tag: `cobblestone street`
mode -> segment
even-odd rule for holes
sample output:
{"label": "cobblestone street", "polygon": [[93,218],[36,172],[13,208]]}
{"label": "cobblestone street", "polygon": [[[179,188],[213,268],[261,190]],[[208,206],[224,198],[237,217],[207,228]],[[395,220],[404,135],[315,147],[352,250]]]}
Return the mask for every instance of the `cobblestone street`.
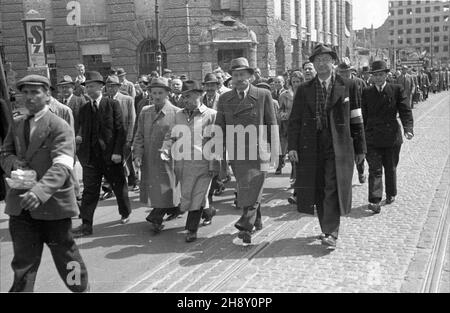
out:
{"label": "cobblestone street", "polygon": [[[185,244],[183,234],[185,217],[167,223],[164,231],[158,236],[151,236],[145,218],[149,208],[139,206],[137,193],[130,193],[134,209],[129,225],[119,225],[115,199],[101,202],[94,221],[94,235],[77,241],[88,268],[92,291],[101,292],[124,291],[131,292],[420,292],[428,271],[437,229],[444,210],[448,210],[449,168],[450,99],[449,92],[432,95],[428,101],[420,103],[414,111],[415,125],[415,138],[403,144],[398,171],[399,196],[392,205],[383,206],[381,214],[373,215],[367,208],[367,184],[360,185],[355,174],[353,192],[353,209],[350,215],[341,219],[341,231],[337,249],[332,252],[325,250],[316,237],[320,232],[317,218],[298,213],[295,208],[287,203],[289,179],[290,168],[286,167],[282,176],[269,175],[265,189],[263,209],[264,229],[255,235],[252,245],[243,246],[237,238],[234,223],[240,213],[233,206],[233,189],[228,189],[215,203],[218,213],[211,226],[199,229],[199,240],[193,244]],[[0,257],[0,292],[8,291],[13,277],[10,265],[12,257],[12,246],[8,230],[8,222],[3,202],[0,206]],[[67,290],[58,276],[49,252],[46,247],[34,290],[41,292],[54,291],[63,292]],[[441,276],[439,292],[450,292],[448,245],[447,256]],[[75,227],[81,222],[74,220]]]}

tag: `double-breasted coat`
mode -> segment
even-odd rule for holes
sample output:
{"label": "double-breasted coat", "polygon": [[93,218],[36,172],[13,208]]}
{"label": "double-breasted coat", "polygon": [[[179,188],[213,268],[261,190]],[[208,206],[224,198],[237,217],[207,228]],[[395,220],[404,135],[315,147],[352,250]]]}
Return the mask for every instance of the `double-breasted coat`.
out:
{"label": "double-breasted coat", "polygon": [[[270,158],[269,153],[278,160],[279,150],[279,137],[277,121],[270,91],[250,85],[246,96],[242,101],[235,89],[221,95],[219,99],[218,108],[216,119],[216,125],[221,126],[224,137],[224,144],[229,139],[234,151],[228,151],[228,155],[232,169],[237,181],[237,205],[240,207],[246,207],[253,206],[260,201],[265,177],[265,173],[268,169]],[[234,141],[231,137],[227,139],[227,126],[241,127],[256,126],[256,138],[252,138],[246,137],[242,144],[237,140],[237,136],[241,136],[242,132],[234,135]],[[267,126],[267,136],[260,133],[259,126]],[[264,149],[267,144],[270,140],[271,151]],[[270,135],[270,131],[275,132]]]}
{"label": "double-breasted coat", "polygon": [[161,150],[167,133],[174,127],[176,114],[180,109],[171,104],[169,99],[158,113],[154,105],[145,106],[140,113],[138,122],[138,126],[133,145],[134,149],[134,158],[139,157],[142,161],[141,172],[140,201],[147,204],[148,202],[151,207],[160,209],[177,207],[180,203],[180,192],[174,169],[174,164],[173,160],[166,162],[161,159]]}
{"label": "double-breasted coat", "polygon": [[[340,211],[341,215],[346,215],[351,211],[352,195],[352,180],[354,168],[354,154],[362,154],[366,153],[365,137],[357,85],[354,81],[346,79],[336,75],[334,84],[327,107],[335,157],[336,177]],[[316,78],[303,84],[298,88],[289,122],[288,151],[294,150],[298,152],[299,161],[297,165],[296,181],[295,186],[298,196],[298,210],[303,213],[314,214],[314,206],[316,199],[317,184],[316,169],[318,157],[317,151],[316,86]]]}

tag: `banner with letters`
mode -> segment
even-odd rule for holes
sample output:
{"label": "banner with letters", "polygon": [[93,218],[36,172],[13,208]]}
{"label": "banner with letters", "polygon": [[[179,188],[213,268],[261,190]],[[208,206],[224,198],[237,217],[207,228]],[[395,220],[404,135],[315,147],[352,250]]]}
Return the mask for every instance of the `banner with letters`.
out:
{"label": "banner with letters", "polygon": [[35,67],[45,67],[47,63],[46,51],[45,46],[46,35],[45,30],[45,19],[32,19],[28,20],[23,20],[25,31],[26,44],[27,48],[28,60],[28,66],[32,68]]}

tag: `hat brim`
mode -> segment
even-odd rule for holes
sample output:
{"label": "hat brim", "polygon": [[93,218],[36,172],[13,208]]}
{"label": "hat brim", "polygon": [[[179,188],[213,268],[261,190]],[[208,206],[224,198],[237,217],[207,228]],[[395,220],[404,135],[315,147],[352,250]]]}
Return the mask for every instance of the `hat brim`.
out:
{"label": "hat brim", "polygon": [[120,86],[123,84],[119,83],[107,82],[104,84],[109,85]]}
{"label": "hat brim", "polygon": [[181,94],[185,94],[191,92],[195,92],[202,93],[205,91],[201,89],[189,89],[191,90],[186,90],[181,93]]}
{"label": "hat brim", "polygon": [[20,91],[23,87],[27,85],[35,86],[39,86],[48,87],[46,88],[50,89],[50,85],[44,84],[46,83],[34,82],[21,82],[23,83],[18,83],[16,86],[16,88]]}
{"label": "hat brim", "polygon": [[240,67],[231,69],[230,72],[231,73],[235,71],[239,71],[246,70],[252,75],[253,75],[255,71],[254,70],[253,68],[247,67],[243,66],[245,67]]}
{"label": "hat brim", "polygon": [[57,84],[56,85],[56,86],[60,86],[71,85],[75,86],[75,82],[62,82]]}
{"label": "hat brim", "polygon": [[337,54],[335,52],[331,51],[326,51],[328,52],[321,52],[317,54],[313,54],[313,55],[309,57],[309,61],[313,63],[315,58],[320,55],[325,54],[330,54],[334,61],[338,59]]}
{"label": "hat brim", "polygon": [[80,84],[84,86],[89,83],[96,82],[100,83],[104,85],[106,85],[104,81],[98,80],[91,80],[87,81],[83,82],[85,83],[82,83]]}
{"label": "hat brim", "polygon": [[158,85],[151,86],[151,85],[147,87],[150,89],[150,90],[154,88],[161,88],[166,90],[170,92],[171,91],[173,90],[169,87],[167,86],[161,86],[163,85],[159,86],[160,85],[156,86]]}
{"label": "hat brim", "polygon": [[125,72],[120,74],[115,74],[119,77],[123,76],[128,74]]}
{"label": "hat brim", "polygon": [[390,69],[378,69],[380,70],[370,71],[368,72],[371,74],[381,72],[390,72]]}
{"label": "hat brim", "polygon": [[206,84],[212,83],[219,84],[219,82],[217,81],[206,81],[201,83],[205,85]]}

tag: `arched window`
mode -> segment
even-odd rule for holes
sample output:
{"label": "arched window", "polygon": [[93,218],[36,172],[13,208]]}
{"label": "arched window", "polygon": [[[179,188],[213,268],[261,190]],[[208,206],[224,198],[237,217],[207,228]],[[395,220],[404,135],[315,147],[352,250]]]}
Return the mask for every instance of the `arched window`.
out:
{"label": "arched window", "polygon": [[[157,46],[157,40],[147,40],[142,42],[138,50],[138,54],[137,59],[138,59],[139,75],[149,74],[153,71],[157,70],[156,56]],[[167,68],[167,55],[165,47],[161,42],[162,60],[162,69]]]}

